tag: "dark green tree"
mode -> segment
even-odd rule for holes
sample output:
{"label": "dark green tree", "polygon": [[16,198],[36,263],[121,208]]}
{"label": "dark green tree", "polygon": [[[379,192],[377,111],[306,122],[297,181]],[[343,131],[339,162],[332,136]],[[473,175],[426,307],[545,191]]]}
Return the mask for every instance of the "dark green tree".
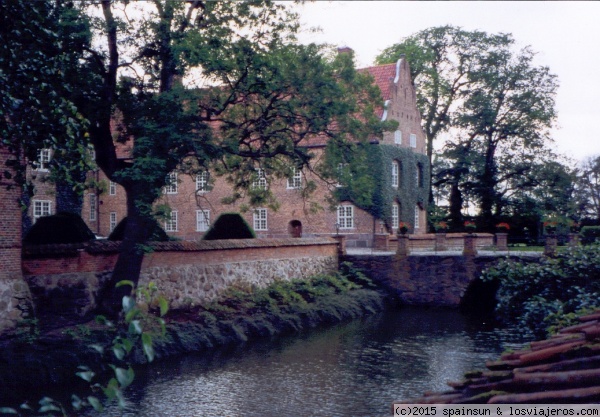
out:
{"label": "dark green tree", "polygon": [[476,141],[481,160],[477,166],[476,181],[474,192],[477,197],[482,222],[487,231],[492,231],[502,208],[502,200],[499,187],[507,176],[520,175],[525,166],[514,161],[509,155],[514,152],[539,154],[545,149],[551,140],[549,134],[556,117],[554,98],[558,86],[555,75],[551,74],[548,68],[534,65],[533,60],[534,54],[528,47],[514,54],[509,48],[502,51],[487,54],[480,69],[469,74],[469,78],[473,81],[470,92],[464,103],[464,110],[457,117],[456,124],[459,130],[464,131],[472,141]]}

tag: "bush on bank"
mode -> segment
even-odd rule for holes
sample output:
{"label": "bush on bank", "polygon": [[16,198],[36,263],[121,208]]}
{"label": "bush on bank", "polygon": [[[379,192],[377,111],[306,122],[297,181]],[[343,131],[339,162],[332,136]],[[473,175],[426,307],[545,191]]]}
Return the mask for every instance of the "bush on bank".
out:
{"label": "bush on bank", "polygon": [[505,323],[515,323],[524,329],[532,331],[536,337],[542,338],[553,332],[558,327],[570,324],[577,315],[600,307],[600,244],[571,248],[554,258],[542,258],[539,263],[504,260],[484,271],[481,278],[484,281],[499,280],[497,296],[496,316]]}

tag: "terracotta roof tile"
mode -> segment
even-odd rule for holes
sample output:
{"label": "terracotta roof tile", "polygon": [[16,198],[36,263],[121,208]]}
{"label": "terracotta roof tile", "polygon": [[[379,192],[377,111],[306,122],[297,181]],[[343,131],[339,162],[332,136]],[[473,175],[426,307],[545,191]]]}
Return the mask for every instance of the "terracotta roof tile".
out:
{"label": "terracotta roof tile", "polygon": [[383,100],[385,101],[391,99],[392,95],[393,87],[393,81],[396,75],[396,63],[391,63],[393,64],[389,64],[359,69],[359,71],[369,73],[374,79],[376,85],[380,88]]}

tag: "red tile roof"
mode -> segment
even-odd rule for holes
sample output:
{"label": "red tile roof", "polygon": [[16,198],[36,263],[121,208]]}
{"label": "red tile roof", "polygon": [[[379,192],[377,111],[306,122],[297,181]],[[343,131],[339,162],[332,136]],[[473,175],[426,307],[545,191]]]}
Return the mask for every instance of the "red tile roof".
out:
{"label": "red tile roof", "polygon": [[383,100],[385,101],[391,99],[392,95],[393,87],[393,81],[396,76],[396,63],[389,64],[383,65],[361,69],[358,71],[364,72],[368,72],[374,79],[376,85],[380,88]]}
{"label": "red tile roof", "polygon": [[[382,65],[358,69],[359,72],[370,74],[374,79],[375,84],[378,86],[381,92],[383,101],[381,106],[376,109],[378,118],[383,116],[383,105],[386,101],[391,99],[394,85],[393,82],[396,76],[396,63]],[[115,145],[118,159],[126,159],[131,158],[133,151],[133,139],[129,139],[124,143],[116,142]],[[299,145],[304,146],[320,147],[325,145],[329,138],[323,134],[304,138]],[[113,120],[111,127],[113,131],[117,129],[118,120]],[[120,115],[117,115],[117,119],[120,119]],[[335,129],[335,125],[331,128]]]}

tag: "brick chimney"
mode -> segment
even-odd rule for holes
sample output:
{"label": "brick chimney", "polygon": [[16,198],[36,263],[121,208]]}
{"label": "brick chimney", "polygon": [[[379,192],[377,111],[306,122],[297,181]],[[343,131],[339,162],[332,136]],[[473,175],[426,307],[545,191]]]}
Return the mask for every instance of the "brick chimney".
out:
{"label": "brick chimney", "polygon": [[354,53],[353,49],[347,46],[341,46],[343,47],[338,47],[338,54],[354,54]]}

